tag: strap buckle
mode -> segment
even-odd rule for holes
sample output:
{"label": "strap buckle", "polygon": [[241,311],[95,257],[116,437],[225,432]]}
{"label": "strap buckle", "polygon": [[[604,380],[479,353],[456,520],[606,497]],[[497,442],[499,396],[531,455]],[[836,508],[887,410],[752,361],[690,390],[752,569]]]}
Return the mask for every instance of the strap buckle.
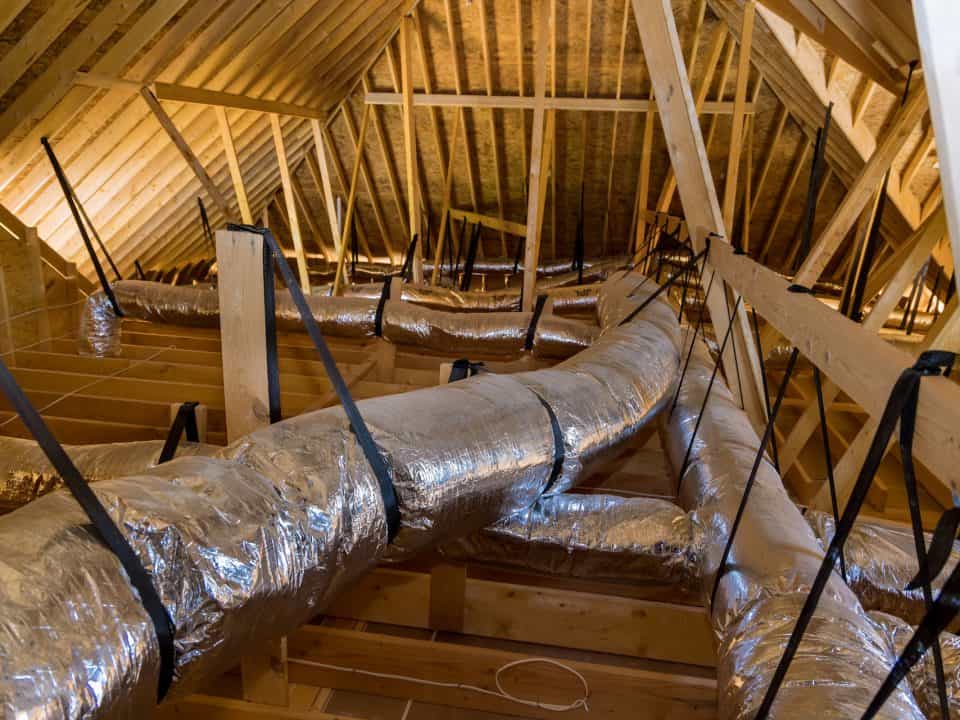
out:
{"label": "strap buckle", "polygon": [[924,352],[919,356],[912,369],[924,376],[941,376],[948,377],[953,369],[956,358],[956,353],[939,350],[930,350]]}

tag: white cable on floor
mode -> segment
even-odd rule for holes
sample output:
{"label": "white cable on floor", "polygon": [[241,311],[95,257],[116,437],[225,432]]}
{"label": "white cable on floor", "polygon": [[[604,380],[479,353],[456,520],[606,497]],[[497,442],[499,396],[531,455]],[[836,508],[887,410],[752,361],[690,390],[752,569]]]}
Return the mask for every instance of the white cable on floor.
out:
{"label": "white cable on floor", "polygon": [[[564,712],[582,708],[589,713],[587,699],[590,694],[590,689],[587,681],[583,675],[575,669],[556,660],[548,658],[535,657],[521,659],[504,664],[495,672],[496,691],[467,684],[436,681],[396,674],[377,672],[317,662],[303,659],[289,658],[287,662],[341,672],[352,673],[372,677],[409,682],[423,685],[463,690],[496,697],[520,704],[554,712]],[[539,663],[553,665],[575,676],[582,684],[584,696],[571,703],[563,705],[536,701],[517,697],[507,692],[502,686],[501,674],[510,669],[531,663]]]}

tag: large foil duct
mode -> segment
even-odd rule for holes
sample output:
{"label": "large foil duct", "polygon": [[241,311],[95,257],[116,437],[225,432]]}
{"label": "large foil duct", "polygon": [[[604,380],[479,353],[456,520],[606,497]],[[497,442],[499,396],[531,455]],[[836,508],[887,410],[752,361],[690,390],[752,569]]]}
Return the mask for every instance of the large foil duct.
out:
{"label": "large foil duct", "polygon": [[[425,350],[463,354],[507,355],[522,352],[533,314],[529,312],[490,312],[469,314],[446,312],[391,299],[385,303],[382,321],[382,336],[395,344],[414,344]],[[215,327],[219,325],[219,297],[216,290],[131,280],[115,282],[112,287],[125,318],[180,325]],[[374,338],[378,301],[363,298],[309,296],[307,300],[323,333],[332,337]],[[80,330],[81,351],[100,357],[120,355],[122,336],[121,323],[104,293],[98,292],[88,298],[81,317]],[[531,351],[538,357],[565,358],[590,345],[598,335],[598,329],[582,322],[562,318],[547,312],[538,320]],[[276,299],[277,327],[282,330],[301,330],[302,320],[288,292],[278,292]]]}
{"label": "large foil duct", "polygon": [[671,502],[657,498],[637,497],[624,498],[612,495],[566,493],[542,498],[530,507],[443,548],[444,554],[450,557],[531,570],[556,576],[611,580],[672,589],[678,598],[693,599],[699,592],[699,548],[694,527],[688,514]]}
{"label": "large foil duct", "polygon": [[[939,698],[933,654],[927,651],[908,674],[907,679],[918,703],[929,720],[941,720]],[[960,717],[960,637],[952,633],[943,632],[940,636],[941,655],[943,662],[946,692],[950,717]],[[870,617],[888,633],[892,651],[899,656],[914,633],[915,627],[899,618],[882,612],[871,612]]]}
{"label": "large foil duct", "polygon": [[[14,509],[62,486],[62,480],[36,442],[20,438],[0,437],[0,511]],[[162,441],[139,441],[137,442],[64,446],[71,459],[88,482],[95,482],[148,470],[156,466],[164,444]],[[222,448],[183,441],[178,445],[177,456],[212,455]]]}
{"label": "large foil duct", "polygon": [[[677,377],[679,330],[669,306],[658,301],[622,328],[616,323],[647,296],[624,297],[637,278],[607,284],[597,306],[605,330],[591,347],[551,369],[506,376],[483,374],[449,385],[358,402],[358,406],[386,460],[398,493],[402,526],[389,547],[379,486],[339,406],[296,417],[243,437],[213,458],[185,457],[133,476],[102,481],[92,487],[149,571],[176,627],[176,672],[171,698],[183,697],[208,676],[226,670],[248,649],[294,629],[321,611],[337,593],[381,558],[400,558],[479,529],[533,505],[546,489],[554,465],[554,434],[539,395],[555,409],[567,460],[554,489],[561,492],[633,437],[670,398]],[[70,495],[58,490],[0,518],[0,689],[0,706],[10,718],[140,718],[154,706],[158,673],[158,651],[152,627],[115,557],[87,531],[88,520]]]}
{"label": "large foil duct", "polygon": [[[712,623],[720,641],[718,673],[720,717],[741,720],[754,717],[822,560],[823,551],[813,532],[787,494],[772,464],[762,462],[711,611]],[[894,660],[853,593],[836,573],[829,582],[771,713],[779,720],[794,718],[859,718]],[[710,395],[682,481],[681,505],[689,509],[702,537],[701,576],[707,602],[734,518],[759,445],[757,435],[725,384],[718,378]],[[667,426],[667,453],[673,468],[680,468],[709,382],[713,361],[699,342]],[[899,688],[880,714],[885,718],[922,718],[909,691]]]}
{"label": "large foil duct", "polygon": [[[473,269],[475,273],[486,273],[500,275],[513,275],[515,268],[518,273],[523,273],[524,265],[522,260],[517,264],[515,258],[501,257],[499,258],[477,258],[474,262]],[[379,279],[398,272],[398,266],[381,263],[358,262],[355,267],[355,276]],[[590,275],[597,267],[625,267],[630,261],[630,256],[587,258],[583,261],[584,275]],[[572,260],[554,260],[538,264],[537,272],[538,277],[550,277],[571,273]],[[319,263],[310,265],[311,274],[323,275],[329,273],[331,277],[336,270],[334,263]],[[433,260],[423,259],[424,274],[432,274],[434,267]],[[449,275],[449,267],[443,263],[441,269],[445,275]],[[288,261],[292,266],[296,261],[295,256],[289,256]],[[347,269],[353,271],[352,267],[348,265]]]}
{"label": "large foil duct", "polygon": [[[878,611],[897,616],[912,624],[919,624],[925,612],[922,589],[908,590],[904,589],[919,572],[912,531],[908,528],[901,529],[872,523],[861,519],[856,522],[844,545],[844,558],[846,565],[848,583],[857,595],[863,607],[869,611]],[[808,511],[806,518],[824,547],[828,546],[834,535],[834,522],[831,514],[815,511]],[[955,543],[947,568],[931,583],[935,596],[939,591],[945,579],[960,560],[960,550]],[[926,534],[926,546],[930,547],[932,535]]]}

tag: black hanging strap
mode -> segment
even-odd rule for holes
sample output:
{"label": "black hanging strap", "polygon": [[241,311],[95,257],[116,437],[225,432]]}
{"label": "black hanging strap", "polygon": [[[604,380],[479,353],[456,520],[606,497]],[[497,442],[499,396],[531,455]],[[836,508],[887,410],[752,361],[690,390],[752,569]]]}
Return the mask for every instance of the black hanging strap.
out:
{"label": "black hanging strap", "polygon": [[210,245],[214,252],[216,252],[216,246],[213,233],[211,228],[206,210],[202,198],[198,196],[197,201],[200,214],[202,229],[205,238]]}
{"label": "black hanging strap", "polygon": [[123,317],[124,313],[120,307],[93,246],[86,228],[81,218],[74,194],[62,168],[47,138],[42,136],[41,141],[50,161],[84,243],[102,288],[110,302],[116,316]]}
{"label": "black hanging strap", "polygon": [[547,294],[542,294],[537,297],[535,305],[533,310],[533,314],[525,336],[524,349],[528,351],[533,349],[534,342],[536,334],[536,330],[548,298]]}
{"label": "black hanging strap", "polygon": [[[898,421],[910,431],[911,437],[902,439],[912,442],[912,429],[921,379],[928,375],[938,375],[945,370],[948,374],[954,360],[954,354],[937,351],[924,352],[912,367],[903,371],[893,387],[867,454],[840,521],[836,526],[833,537],[768,688],[756,716],[757,720],[765,720],[769,715],[777,695],[837,562],[841,551],[859,513]],[[923,558],[917,558],[922,568]]]}
{"label": "black hanging strap", "polygon": [[[757,350],[760,366],[760,372],[766,412],[768,419],[771,415],[771,408],[769,396],[769,390],[766,372],[764,354],[759,327],[758,316],[755,307],[751,309],[752,322]],[[780,469],[776,433],[772,433],[770,438],[771,450],[774,466],[779,475]]]}
{"label": "black hanging strap", "polygon": [[565,447],[563,435],[558,419],[554,411],[547,401],[538,392],[528,385],[528,389],[535,394],[547,413],[550,422],[553,439],[554,452],[551,473],[545,486],[542,492],[544,494],[548,493],[556,482],[560,475],[565,461]]}
{"label": "black hanging strap", "polygon": [[5,364],[0,360],[0,388],[65,484],[91,521],[96,534],[116,556],[137,592],[139,599],[152,621],[158,642],[160,659],[160,673],[158,687],[158,701],[164,698],[173,680],[175,666],[174,627],[173,622],[139,557],[41,417],[26,396]]}
{"label": "black hanging strap", "polygon": [[[723,338],[700,409],[698,413],[694,428],[687,446],[678,476],[678,485],[676,495],[680,495],[686,470],[688,466],[693,446],[709,399],[720,367],[725,349],[732,333],[733,323],[729,323]],[[734,305],[734,313],[738,309],[742,300],[742,296],[738,296]]]}
{"label": "black hanging strap", "polygon": [[[690,364],[696,343],[696,337],[702,326],[705,313],[703,307],[701,307],[693,333],[681,373],[675,391],[668,417],[672,417],[672,414],[677,405],[680,391]],[[704,305],[711,290],[716,275],[716,271],[713,271],[704,294]]]}
{"label": "black hanging strap", "polygon": [[199,442],[199,434],[196,416],[196,409],[198,402],[192,401],[181,404],[172,423],[157,463],[162,464],[167,462],[174,458],[181,439],[185,432],[188,442]]}
{"label": "black hanging strap", "polygon": [[399,275],[401,277],[409,283],[412,270],[414,257],[418,241],[418,235],[415,233],[407,249],[404,260]]}
{"label": "black hanging strap", "polygon": [[293,273],[271,231],[266,228],[242,225],[228,225],[229,230],[261,234],[272,253],[274,262],[296,305],[302,320],[320,356],[329,379],[341,403],[358,442],[378,481],[385,508],[389,542],[393,540],[400,528],[400,512],[397,498],[388,466],[359,411],[331,353]]}
{"label": "black hanging strap", "polygon": [[384,279],[381,295],[376,309],[374,327],[375,337],[382,337],[383,328],[382,326],[383,318],[386,302],[390,299],[392,279],[393,276],[388,275]]}
{"label": "black hanging strap", "polygon": [[[814,366],[813,377],[817,399],[824,458],[826,468],[828,487],[830,493],[832,513],[835,527],[839,524],[840,515],[833,467],[832,454],[829,441],[829,429],[827,424],[826,411],[822,388],[821,374],[818,367]],[[839,562],[843,579],[847,582],[847,575],[844,555],[842,549],[839,556]]]}
{"label": "black hanging strap", "polygon": [[473,271],[482,231],[482,224],[477,223],[471,236],[470,242],[464,267],[463,277],[460,289],[462,291],[469,291],[473,276]]}
{"label": "black hanging strap", "polygon": [[146,276],[140,263],[138,259],[134,259],[134,264],[137,272],[139,280],[146,280]]}
{"label": "black hanging strap", "polygon": [[[695,267],[700,260],[706,258],[709,251],[709,237],[706,246],[703,250],[692,258],[679,270],[670,277],[661,285],[636,308],[627,315],[620,323],[621,326],[632,320],[663,293],[673,285],[677,280],[685,275],[690,269]],[[640,287],[639,285],[634,291]]]}
{"label": "black hanging strap", "polygon": [[462,358],[453,362],[450,374],[448,378],[448,383],[456,382],[479,374],[485,371],[483,362],[472,362],[466,358]]}
{"label": "black hanging strap", "polygon": [[827,107],[823,126],[817,130],[813,162],[809,179],[801,237],[800,248],[794,259],[794,271],[799,268],[809,252],[811,245],[819,191],[825,160],[825,156],[831,121],[833,103],[831,102]]}
{"label": "black hanging strap", "polygon": [[710,606],[712,610],[721,579],[726,571],[730,553],[752,489],[754,484],[769,441],[774,433],[774,425],[783,400],[799,354],[798,348],[794,347],[791,354],[771,412],[762,437],[735,516],[715,577],[711,593]]}

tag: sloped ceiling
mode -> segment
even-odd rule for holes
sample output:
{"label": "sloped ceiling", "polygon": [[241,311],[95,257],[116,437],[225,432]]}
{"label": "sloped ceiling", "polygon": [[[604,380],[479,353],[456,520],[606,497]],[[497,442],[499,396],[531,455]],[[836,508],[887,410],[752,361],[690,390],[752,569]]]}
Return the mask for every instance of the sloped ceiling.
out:
{"label": "sloped ceiling", "polygon": [[[156,80],[289,102],[332,111],[326,124],[334,193],[346,199],[366,93],[399,91],[398,19],[414,2],[367,2],[169,0],[137,3],[132,0],[32,0],[17,12],[0,9],[0,78],[0,199],[54,247],[89,271],[76,230],[38,141],[48,133],[85,206],[125,274],[137,258],[145,265],[168,265],[206,252],[195,199],[203,196],[214,226],[225,221],[141,98],[124,88],[93,89],[72,84],[77,70],[146,84]],[[661,197],[669,169],[659,123],[655,125],[649,197],[638,203],[637,192],[645,113],[557,111],[554,161],[544,225],[544,256],[569,256],[579,223],[582,194],[587,254],[622,252],[630,243],[638,209],[661,207],[681,215],[678,198]],[[755,102],[752,163],[751,251],[776,266],[789,260],[805,198],[812,137],[825,104],[790,53],[760,17],[748,92]],[[532,95],[535,15],[532,0],[423,0],[414,8],[417,27],[413,68],[415,91],[443,94]],[[423,202],[436,233],[450,152],[454,152],[452,207],[522,223],[525,217],[531,110],[471,108],[463,113],[467,129],[452,143],[455,108],[416,108]],[[563,97],[647,99],[650,85],[629,0],[545,0],[554,15],[548,93]],[[398,257],[406,245],[405,178],[399,105],[372,106],[358,197],[357,229],[374,255]],[[864,161],[850,135],[876,137],[895,104],[895,95],[804,37],[815,53],[832,93],[856,110],[845,133],[836,133],[828,157],[834,170],[822,194],[817,229],[825,223]],[[710,75],[709,101],[732,101],[738,69],[735,48],[740,0],[673,0],[685,55],[696,47],[691,74],[694,91]],[[268,120],[262,113],[228,110],[254,215],[271,205],[271,223],[284,233],[283,202],[273,203],[281,183]],[[282,118],[287,153],[307,205],[299,207],[308,252],[333,246],[322,198],[304,154],[314,148],[308,120]],[[212,109],[166,101],[163,106],[232,208],[235,197]],[[701,121],[716,182],[723,187],[731,116],[705,114]],[[911,171],[909,192],[919,215],[939,185],[931,146]],[[489,255],[514,254],[518,238],[489,231],[482,249]],[[885,225],[892,248],[917,220],[889,211]],[[900,173],[925,144],[926,126],[920,125],[904,148],[896,167]],[[710,64],[712,45],[726,22],[733,29]],[[842,253],[829,272],[843,271]]]}

